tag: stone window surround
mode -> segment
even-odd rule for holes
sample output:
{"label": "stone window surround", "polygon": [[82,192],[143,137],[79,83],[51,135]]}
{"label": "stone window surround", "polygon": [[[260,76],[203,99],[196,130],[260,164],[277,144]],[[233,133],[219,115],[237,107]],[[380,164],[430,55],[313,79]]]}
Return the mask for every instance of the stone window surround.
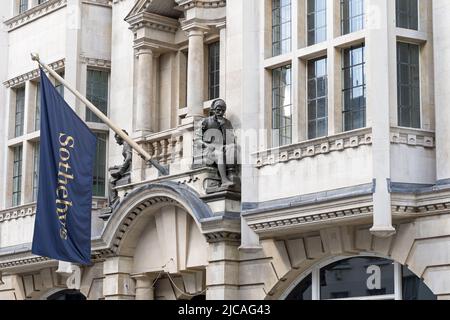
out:
{"label": "stone window surround", "polygon": [[[44,16],[67,6],[67,0],[48,0],[40,4],[39,5],[37,0],[29,0],[28,9],[20,14],[18,11],[18,1],[13,6],[12,18],[9,19],[4,22],[8,27],[8,31],[12,31],[20,27],[36,20]],[[85,4],[101,6],[108,7],[112,6],[110,0],[83,0],[82,3]]]}
{"label": "stone window surround", "polygon": [[[10,118],[9,125],[7,146],[8,148],[7,157],[8,172],[7,181],[12,181],[11,169],[12,169],[13,152],[12,151],[14,147],[22,145],[23,149],[22,182],[22,195],[21,204],[32,203],[32,186],[33,166],[34,144],[39,141],[40,131],[35,130],[35,117],[37,80],[39,80],[39,69],[35,69],[31,71],[8,80],[3,83],[8,90],[9,104],[9,113],[14,112],[15,104],[15,88],[25,86],[25,112],[24,135],[15,138],[12,131],[14,124]],[[87,69],[90,68],[101,70],[110,70],[112,63],[108,60],[80,56],[82,68],[81,74],[86,78]],[[59,73],[65,71],[65,59],[61,59],[49,64],[51,68]],[[102,123],[88,123],[89,129],[101,132],[109,132],[107,126]],[[6,192],[6,205],[12,203],[12,186],[7,183]],[[82,119],[84,116],[85,108],[81,108],[77,113]],[[85,95],[85,83],[82,78],[82,87],[78,90]],[[54,78],[50,77],[50,81],[54,82]],[[106,169],[108,166],[108,157],[106,157],[107,162]],[[107,155],[108,153],[108,142],[107,144]],[[110,103],[108,98],[108,108]]]}
{"label": "stone window surround", "polygon": [[[362,43],[367,43],[369,32],[367,28],[356,32],[340,36],[340,15],[334,16],[334,11],[340,12],[340,2],[328,0],[327,5],[333,2],[333,10],[327,9],[327,41],[311,46],[306,46],[306,15],[303,14],[307,0],[301,0],[297,2],[294,0],[292,9],[293,15],[292,45],[294,49],[288,54],[272,57],[271,36],[268,30],[265,37],[265,49],[263,67],[265,71],[263,92],[264,98],[265,117],[260,123],[260,128],[270,128],[271,118],[271,95],[266,93],[270,91],[271,79],[271,70],[280,66],[291,64],[293,75],[293,125],[292,139],[293,143],[307,141],[307,97],[306,80],[307,64],[309,60],[322,57],[328,57],[328,130],[330,137],[343,131],[341,90],[342,86],[341,69],[342,49]],[[431,4],[420,1],[421,14],[419,31],[397,28],[394,21],[390,28],[395,35],[395,41],[407,42],[421,45],[420,59],[421,91],[421,105],[429,108],[421,108],[422,130],[434,130],[434,106],[432,105],[434,90],[428,83],[427,79],[432,77],[432,71],[425,66],[432,62]],[[397,126],[397,90],[390,95],[391,107],[390,114],[391,126]],[[267,31],[271,21],[271,0],[265,0],[265,27]],[[272,146],[271,134],[266,134],[264,143],[267,150]],[[366,107],[367,127],[371,127],[370,112],[371,106],[367,103]],[[397,76],[396,71],[391,80],[391,87],[396,88]],[[395,20],[395,0],[389,9]],[[377,66],[366,64],[366,71]],[[370,90],[370,84],[367,84],[366,90]]]}

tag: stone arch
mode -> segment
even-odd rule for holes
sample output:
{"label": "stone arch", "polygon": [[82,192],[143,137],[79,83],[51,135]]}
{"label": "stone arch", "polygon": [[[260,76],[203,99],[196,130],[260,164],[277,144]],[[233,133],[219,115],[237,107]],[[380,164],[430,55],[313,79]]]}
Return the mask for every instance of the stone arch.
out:
{"label": "stone arch", "polygon": [[[208,244],[206,238],[202,233],[201,220],[212,217],[212,210],[201,200],[196,192],[186,186],[171,182],[165,182],[156,184],[150,184],[137,189],[126,196],[113,215],[105,228],[104,236],[107,240],[114,256],[119,259],[118,267],[127,265],[120,273],[127,273],[129,278],[129,296],[151,287],[151,282],[155,281],[154,299],[186,299],[190,298],[186,293],[194,294],[202,291],[206,283],[206,267],[208,263]],[[105,274],[108,279],[113,279],[108,266]],[[110,290],[109,285],[105,283],[106,291]]]}
{"label": "stone arch", "polygon": [[439,299],[450,299],[450,218],[443,215],[430,217],[420,218],[410,222],[404,222],[396,225],[397,234],[388,238],[380,238],[372,236],[369,230],[371,226],[343,226],[324,229],[317,233],[304,236],[293,237],[282,239],[269,239],[261,241],[262,249],[261,256],[252,262],[241,265],[241,272],[249,275],[253,283],[263,283],[264,285],[252,290],[253,297],[259,299],[278,299],[291,283],[311,267],[328,259],[339,256],[374,255],[387,258],[406,266],[418,277],[422,279],[424,282]]}
{"label": "stone arch", "polygon": [[168,181],[164,182],[146,185],[135,190],[128,194],[116,209],[114,213],[111,217],[103,233],[103,237],[109,248],[117,255],[130,255],[123,240],[127,238],[128,232],[136,223],[144,212],[148,214],[149,210],[156,211],[166,206],[174,206],[186,211],[193,219],[201,231],[201,220],[212,217],[213,214],[210,208],[200,199],[198,194],[192,189],[182,184]]}

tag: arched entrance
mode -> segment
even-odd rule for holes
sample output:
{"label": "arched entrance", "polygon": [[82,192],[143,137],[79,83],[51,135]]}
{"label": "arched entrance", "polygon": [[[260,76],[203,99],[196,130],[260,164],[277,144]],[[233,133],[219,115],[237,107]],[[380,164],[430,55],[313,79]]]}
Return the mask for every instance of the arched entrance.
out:
{"label": "arched entrance", "polygon": [[208,206],[200,200],[196,192],[186,186],[170,182],[164,182],[145,186],[134,191],[127,196],[114,213],[105,229],[104,236],[109,242],[114,255],[105,262],[104,294],[106,299],[159,299],[163,300],[200,298],[205,294],[206,280],[206,267],[208,263],[208,244],[201,230],[200,220],[211,217],[212,213]]}
{"label": "arched entrance", "polygon": [[86,300],[86,298],[79,290],[75,290],[67,289],[66,290],[62,290],[57,292],[50,295],[46,300]]}
{"label": "arched entrance", "polygon": [[341,257],[326,261],[311,268],[292,283],[280,299],[293,300],[390,300],[436,300],[436,297],[420,278],[413,274],[407,267],[388,259],[375,256],[356,256],[352,257]]}

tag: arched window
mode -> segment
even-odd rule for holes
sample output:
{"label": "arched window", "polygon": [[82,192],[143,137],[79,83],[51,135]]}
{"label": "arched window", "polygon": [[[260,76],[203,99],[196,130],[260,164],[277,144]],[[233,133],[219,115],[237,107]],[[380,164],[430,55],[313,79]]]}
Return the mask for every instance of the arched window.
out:
{"label": "arched window", "polygon": [[397,263],[391,260],[375,257],[364,257],[362,256],[337,260],[329,264],[317,266],[305,277],[293,284],[284,296],[285,300],[337,300],[341,299],[374,300],[435,300],[436,297],[420,278],[414,275],[408,268]]}

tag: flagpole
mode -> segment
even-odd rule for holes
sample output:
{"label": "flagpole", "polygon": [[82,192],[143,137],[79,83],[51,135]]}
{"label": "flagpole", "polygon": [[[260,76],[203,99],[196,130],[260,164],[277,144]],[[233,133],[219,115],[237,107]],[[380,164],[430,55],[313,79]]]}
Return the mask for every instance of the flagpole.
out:
{"label": "flagpole", "polygon": [[71,86],[68,82],[52,69],[48,65],[41,61],[39,55],[33,52],[31,55],[33,61],[35,61],[52,75],[55,79],[66,87],[70,91],[79,99],[98,117],[110,128],[132,147],[143,158],[150,163],[163,175],[167,175],[169,174],[168,170],[151,157],[147,152],[132,139],[124,133],[122,129],[117,126],[86,98],[79,92]]}

